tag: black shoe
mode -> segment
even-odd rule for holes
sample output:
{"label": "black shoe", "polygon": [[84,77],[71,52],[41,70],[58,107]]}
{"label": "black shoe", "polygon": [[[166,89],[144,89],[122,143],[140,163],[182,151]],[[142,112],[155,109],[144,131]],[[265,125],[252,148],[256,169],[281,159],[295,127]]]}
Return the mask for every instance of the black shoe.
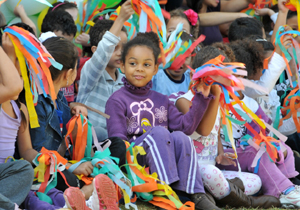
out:
{"label": "black shoe", "polygon": [[198,210],[221,210],[221,209],[217,207],[214,203],[213,204],[205,193],[196,193],[191,196],[192,202],[196,203],[195,204],[195,209]]}

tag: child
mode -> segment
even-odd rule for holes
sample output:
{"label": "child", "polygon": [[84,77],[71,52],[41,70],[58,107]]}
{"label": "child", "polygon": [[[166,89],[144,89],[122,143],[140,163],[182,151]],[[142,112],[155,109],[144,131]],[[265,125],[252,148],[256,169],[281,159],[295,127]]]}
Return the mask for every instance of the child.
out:
{"label": "child", "polygon": [[[299,187],[294,185],[289,179],[298,175],[298,173],[295,169],[294,163],[295,161],[292,150],[285,144],[281,142],[281,149],[278,153],[279,157],[275,163],[271,162],[267,153],[262,154],[258,167],[257,175],[262,179],[262,190],[265,195],[271,195],[281,199],[279,200],[283,206],[290,206],[290,205],[298,207],[300,206],[300,194]],[[252,163],[258,151],[253,146],[245,146],[244,149],[240,147],[241,138],[246,134],[253,135],[244,125],[238,125],[232,122],[233,136],[237,149],[238,159],[242,172],[254,172],[254,167],[252,167]],[[266,122],[270,124],[270,120],[255,100],[244,95],[242,91],[238,91],[239,99],[244,102],[247,107],[254,113]],[[226,147],[225,152],[233,152],[229,143],[224,141],[223,130],[220,134],[224,147]],[[228,166],[218,165],[219,169],[233,170],[237,170],[234,166]],[[258,47],[260,46],[252,44],[247,47],[250,48],[254,48],[250,51],[249,48],[248,52],[256,52]],[[258,133],[260,129],[253,121],[249,125]],[[240,53],[236,53],[236,62],[243,62],[239,59]],[[237,42],[235,47],[241,47],[241,42]],[[238,104],[232,106],[236,109],[240,109]],[[252,65],[248,65],[250,69],[257,60],[255,60]],[[287,150],[283,152],[285,148]]]}
{"label": "child", "polygon": [[[167,69],[163,70],[159,70],[157,74],[153,77],[153,85],[152,89],[160,93],[168,96],[172,94],[172,93],[176,93],[180,91],[187,92],[191,80],[190,80],[188,67],[191,63],[193,57],[189,56],[185,59],[185,63],[177,70],[171,70]],[[183,32],[181,36],[183,43],[185,42],[194,41],[192,37],[187,33]]]}
{"label": "child", "polygon": [[72,41],[76,34],[77,30],[76,26],[71,16],[68,12],[61,10],[57,10],[59,11],[54,10],[54,11],[47,14],[44,19],[42,25],[41,32],[43,33],[50,32],[48,31],[53,32],[58,36],[63,37],[71,41]]}
{"label": "child", "polygon": [[47,14],[54,11],[58,11],[60,10],[68,12],[72,17],[74,21],[75,22],[76,22],[78,15],[78,9],[76,4],[68,1],[60,1],[58,2],[53,4],[53,7],[49,7]]}
{"label": "child", "polygon": [[178,8],[180,9],[176,9],[170,12],[170,19],[168,20],[166,20],[167,33],[167,37],[169,37],[171,33],[175,30],[178,24],[181,23],[183,24],[182,30],[187,33],[192,35],[194,39],[197,39],[199,35],[199,22],[197,13],[190,9],[190,10],[183,11],[185,10]]}
{"label": "child", "polygon": [[[131,5],[130,1],[126,1],[122,7],[119,15],[115,22],[108,20],[99,20],[90,31],[90,39],[93,55],[90,60],[87,61],[82,69],[79,87],[79,92],[77,97],[77,101],[86,105],[104,112],[106,103],[108,99],[116,90],[120,89],[123,85],[122,79],[123,75],[117,70],[120,66],[122,45],[127,42],[127,33],[124,24],[134,12]],[[106,124],[106,120],[95,113],[89,111],[89,119],[92,123],[96,131],[99,141],[104,140],[108,138]]]}
{"label": "child", "polygon": [[[254,207],[267,208],[280,205],[280,202],[275,198],[270,196],[258,198],[246,195],[254,195],[261,189],[261,181],[258,176],[250,173],[243,173],[239,175],[237,172],[229,171],[221,171],[214,166],[216,162],[223,165],[236,164],[231,160],[229,159],[226,153],[224,153],[220,139],[218,140],[220,125],[220,113],[219,109],[220,87],[214,84],[211,88],[216,97],[210,101],[209,107],[195,132],[191,136],[195,146],[198,158],[198,170],[200,171],[205,186],[212,194],[216,199],[218,204],[224,206],[237,207]],[[205,46],[196,56],[193,65],[194,69],[221,54],[221,55],[226,56],[224,62],[229,62],[227,55],[220,50],[211,46]],[[193,103],[191,101],[194,95],[190,89],[186,94],[180,96],[176,102],[176,107],[185,114]],[[214,43],[226,51],[232,54],[232,50],[227,46],[220,43]],[[244,187],[245,194],[237,186],[241,185]],[[225,177],[233,180],[226,181]],[[234,62],[234,60],[230,60],[230,62]],[[235,177],[241,177],[237,178],[233,179]]]}
{"label": "child", "polygon": [[[191,199],[195,203],[195,209],[219,209],[210,201],[205,193],[199,172],[196,170],[197,164],[195,152],[190,139],[185,134],[189,135],[195,130],[201,119],[210,101],[214,96],[210,93],[210,87],[202,84],[197,86],[194,101],[194,105],[186,115],[181,114],[166,96],[151,90],[152,82],[152,78],[158,71],[159,40],[156,34],[151,33],[140,34],[135,38],[127,43],[123,51],[121,68],[125,73],[126,78],[123,78],[124,86],[110,97],[106,105],[106,112],[111,118],[107,120],[108,136],[117,136],[136,145],[143,146],[147,155],[140,160],[140,164],[149,166],[151,173],[157,172],[159,179],[170,185],[173,189],[191,194]],[[169,130],[175,131],[170,134]]]}
{"label": "child", "polygon": [[33,170],[29,162],[22,160],[5,163],[6,158],[14,155],[14,147],[19,127],[15,125],[21,122],[20,110],[15,101],[17,98],[23,87],[23,83],[17,70],[9,58],[0,46],[0,94],[1,92],[0,101],[0,143],[1,147],[0,158],[0,198],[1,208],[10,210],[19,209],[18,207],[24,200],[30,189],[33,179]]}

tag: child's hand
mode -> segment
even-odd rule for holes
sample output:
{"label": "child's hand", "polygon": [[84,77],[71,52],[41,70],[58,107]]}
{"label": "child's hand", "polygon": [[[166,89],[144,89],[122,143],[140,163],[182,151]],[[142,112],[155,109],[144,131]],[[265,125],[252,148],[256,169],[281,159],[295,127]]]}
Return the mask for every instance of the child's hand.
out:
{"label": "child's hand", "polygon": [[18,17],[20,17],[25,14],[27,17],[27,15],[24,9],[23,5],[19,5],[15,7],[14,10],[14,14]]}
{"label": "child's hand", "polygon": [[93,172],[93,168],[94,168],[91,162],[89,161],[82,163],[73,171],[73,174],[78,175],[82,175],[82,174],[86,176],[88,176]]}
{"label": "child's hand", "polygon": [[125,22],[126,21],[134,14],[134,11],[132,7],[131,2],[132,1],[128,0],[122,5],[119,16],[117,17],[119,18],[123,21]]}
{"label": "child's hand", "polygon": [[216,97],[219,97],[221,93],[221,87],[218,85],[212,85],[211,88],[210,93]]}
{"label": "child's hand", "polygon": [[75,40],[75,42],[82,45],[83,46],[90,46],[89,42],[90,38],[89,34],[83,33],[79,35]]}
{"label": "child's hand", "polygon": [[88,112],[86,108],[82,106],[74,106],[71,110],[73,115],[78,116],[81,114],[86,117],[88,116]]}
{"label": "child's hand", "polygon": [[208,87],[201,79],[199,83],[196,87],[197,92],[201,92],[203,95],[203,96],[207,97],[209,95],[211,87],[210,84]]}
{"label": "child's hand", "polygon": [[232,165],[236,166],[236,165],[235,161],[229,158],[228,154],[224,153],[219,154],[216,158],[216,162],[221,165]]}
{"label": "child's hand", "polygon": [[284,12],[282,13],[286,13],[290,10],[284,5],[289,1],[287,0],[278,0],[278,7],[279,11]]}
{"label": "child's hand", "polygon": [[[292,37],[290,36],[286,36],[283,38],[283,41],[282,45],[283,45],[285,49],[287,49],[292,46]],[[275,51],[277,53],[280,55],[282,54],[282,51],[278,45],[277,44]]]}
{"label": "child's hand", "polygon": [[255,11],[255,15],[262,16],[269,15],[267,16],[271,16],[276,13],[271,9],[269,8],[263,8],[261,9],[256,9]]}

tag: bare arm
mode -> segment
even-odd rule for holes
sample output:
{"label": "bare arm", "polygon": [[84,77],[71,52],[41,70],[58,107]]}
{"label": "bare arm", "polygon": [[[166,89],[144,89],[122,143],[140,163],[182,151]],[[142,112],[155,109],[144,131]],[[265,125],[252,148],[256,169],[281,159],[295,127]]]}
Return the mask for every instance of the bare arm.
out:
{"label": "bare arm", "polygon": [[36,27],[32,20],[28,17],[24,9],[23,5],[19,5],[17,6],[16,6],[14,10],[14,14],[18,17],[20,17],[22,22],[30,26],[33,30],[36,36],[37,32]]}
{"label": "bare arm", "polygon": [[238,12],[248,7],[249,3],[251,3],[254,1],[252,0],[221,0],[221,7],[220,11],[223,12]]}
{"label": "bare arm", "polygon": [[235,19],[243,17],[249,17],[248,15],[244,13],[226,12],[210,12],[206,13],[198,13],[200,21],[200,25],[203,26],[213,26],[222,24],[234,21]]}
{"label": "bare arm", "polygon": [[286,6],[285,8],[285,2],[286,4],[287,0],[279,0],[278,2],[278,6],[279,10],[277,19],[274,27],[272,36],[271,37],[271,42],[273,43],[276,37],[276,34],[280,26],[282,26],[286,25],[286,22],[287,14],[289,10]]}
{"label": "bare arm", "polygon": [[31,139],[29,131],[29,121],[28,112],[26,106],[23,104],[21,104],[21,109],[23,112],[25,116],[26,122],[26,124],[22,122],[20,128],[18,132],[17,142],[19,151],[21,157],[28,161],[32,164],[32,162],[38,153],[37,151],[33,149],[31,141]]}
{"label": "bare arm", "polygon": [[0,91],[1,95],[0,100],[0,104],[6,101],[11,100],[15,100],[17,99],[20,92],[22,91],[23,87],[23,83],[21,78],[17,70],[12,62],[4,51],[2,47],[0,47]]}

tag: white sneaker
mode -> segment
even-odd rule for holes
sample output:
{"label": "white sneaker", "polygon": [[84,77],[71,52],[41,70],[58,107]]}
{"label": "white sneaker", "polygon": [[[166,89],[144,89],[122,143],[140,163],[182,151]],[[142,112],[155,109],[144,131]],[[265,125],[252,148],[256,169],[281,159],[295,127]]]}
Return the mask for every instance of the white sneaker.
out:
{"label": "white sneaker", "polygon": [[282,207],[287,208],[294,208],[292,207],[300,208],[300,186],[295,186],[295,189],[286,195],[282,194],[279,199],[282,205]]}

